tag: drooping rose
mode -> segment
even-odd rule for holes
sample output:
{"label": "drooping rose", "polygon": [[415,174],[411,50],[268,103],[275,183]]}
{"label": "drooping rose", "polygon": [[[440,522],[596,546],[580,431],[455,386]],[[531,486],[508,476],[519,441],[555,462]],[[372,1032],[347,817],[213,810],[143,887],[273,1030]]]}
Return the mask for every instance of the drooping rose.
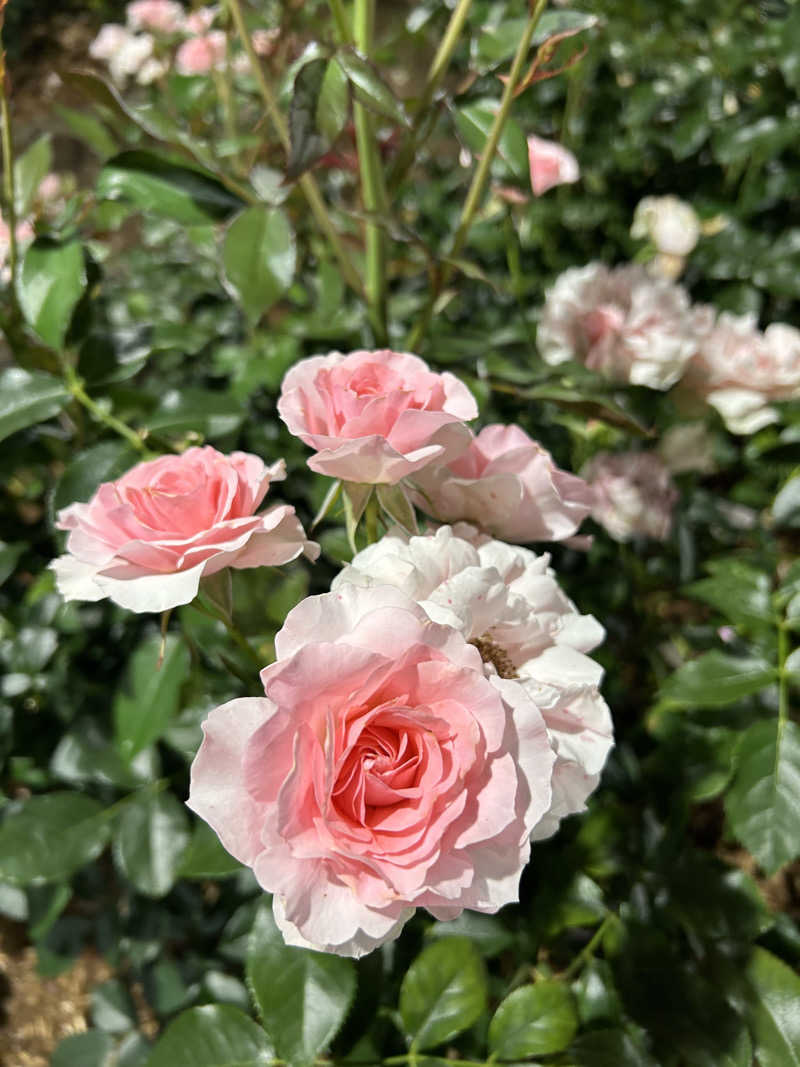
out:
{"label": "drooping rose", "polygon": [[571,536],[589,513],[592,501],[591,490],[582,479],[557,467],[549,453],[517,426],[489,425],[473,438],[468,449],[447,465],[432,464],[413,477],[422,492],[414,498],[422,509],[443,522],[469,521],[504,540],[519,543],[562,540]]}
{"label": "drooping rose", "polygon": [[286,477],[283,459],[267,468],[258,457],[240,452],[224,455],[207,445],[139,464],[115,482],[102,483],[88,503],[76,503],[58,512],[58,528],[70,531],[66,553],[51,564],[59,591],[68,600],[96,601],[108,597],[121,606],[137,612],[160,612],[191,601],[196,596],[201,578],[231,567],[236,569],[283,564],[304,553],[312,559],[318,555],[318,545],[307,540],[292,506],[282,504],[255,515],[272,482]]}
{"label": "drooping rose", "polygon": [[532,191],[536,197],[541,196],[550,189],[561,184],[578,182],[580,175],[579,163],[573,153],[558,143],[529,135],[527,142]]}
{"label": "drooping rose", "polygon": [[637,535],[666,541],[672,528],[672,513],[678,494],[666,465],[657,453],[632,452],[618,453],[598,452],[581,471],[596,495],[591,517],[603,526],[614,540],[625,543]]}
{"label": "drooping rose", "polygon": [[669,256],[685,257],[696,247],[701,231],[700,220],[691,205],[673,195],[657,197],[645,197],[640,201],[635,210],[631,233],[634,238],[650,240],[658,251]]}
{"label": "drooping rose", "polygon": [[433,624],[421,608],[397,589],[342,586],[335,592],[307,599],[292,610],[276,640],[277,662],[262,671],[265,698],[235,700],[212,711],[204,725],[204,740],[192,766],[189,806],[212,826],[229,852],[252,869],[262,887],[273,894],[273,915],[287,943],[358,957],[396,936],[416,907],[425,907],[441,920],[455,917],[465,908],[491,913],[517,898],[519,877],[529,855],[530,836],[550,808],[553,753],[541,714],[520,683],[484,674],[479,653],[454,628]]}
{"label": "drooping rose", "polygon": [[135,0],[126,6],[126,22],[133,31],[146,30],[164,34],[172,34],[181,29],[183,25],[185,12],[181,4],[170,0]]}
{"label": "drooping rose", "polygon": [[447,462],[469,446],[470,432],[463,422],[477,417],[477,406],[467,387],[450,373],[433,373],[418,356],[386,350],[356,351],[346,355],[336,352],[299,361],[284,377],[278,406],[279,414],[292,433],[317,452],[308,462],[310,469],[345,481],[393,484],[433,462]]}
{"label": "drooping rose", "polygon": [[194,75],[202,75],[224,66],[227,47],[227,40],[223,31],[212,31],[203,35],[190,38],[182,43],[176,52],[175,61],[175,66],[178,73],[189,76]]}
{"label": "drooping rose", "polygon": [[757,329],[755,315],[736,315],[722,311],[711,331],[703,337],[680,385],[680,393],[702,397],[719,412],[730,431],[739,434],[750,434],[778,419],[778,413],[770,402],[800,397],[800,331],[786,324],[773,323],[763,333]]}
{"label": "drooping rose", "polygon": [[551,806],[532,834],[535,840],[554,834],[562,817],[583,810],[587,796],[594,790],[614,739],[610,712],[598,689],[603,670],[587,654],[603,640],[603,629],[592,616],[582,616],[560,588],[549,565],[550,557],[488,538],[464,523],[453,527],[442,526],[432,535],[410,537],[397,528],[356,555],[335,579],[332,587],[336,592],[347,586],[396,586],[420,604],[432,621],[453,626],[480,651],[487,675],[517,680],[542,711],[557,758],[553,774]]}
{"label": "drooping rose", "polygon": [[573,358],[610,379],[662,390],[667,389],[679,379],[703,335],[711,326],[711,317],[705,308],[692,308],[685,289],[664,279],[651,277],[643,266],[633,264],[610,268],[598,262],[582,268],[572,268],[563,273],[547,293],[537,336],[539,350],[544,361],[555,366]]}

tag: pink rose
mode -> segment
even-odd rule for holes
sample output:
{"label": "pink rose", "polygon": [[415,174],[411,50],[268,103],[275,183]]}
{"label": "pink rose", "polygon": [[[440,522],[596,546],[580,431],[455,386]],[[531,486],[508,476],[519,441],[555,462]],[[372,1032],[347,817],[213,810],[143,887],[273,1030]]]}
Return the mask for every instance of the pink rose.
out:
{"label": "pink rose", "polygon": [[57,528],[70,531],[66,554],[51,563],[59,590],[65,599],[95,601],[107,597],[123,607],[138,612],[160,612],[191,601],[197,595],[200,579],[232,566],[236,569],[284,564],[303,553],[313,559],[319,554],[318,545],[308,541],[291,505],[277,505],[258,515],[254,514],[272,482],[286,477],[283,459],[268,467],[257,457],[240,451],[225,457],[209,445],[139,464],[116,481],[102,484],[88,503],[76,503],[59,512]]}
{"label": "pink rose", "polygon": [[685,289],[665,279],[651,277],[642,265],[632,264],[610,268],[598,262],[565,271],[548,291],[537,334],[537,343],[544,362],[555,366],[571,359],[576,360],[609,379],[661,390],[669,389],[682,375],[700,340],[712,323],[707,309],[692,307]]}
{"label": "pink rose", "polygon": [[225,34],[221,31],[212,31],[204,35],[191,38],[183,42],[177,50],[175,58],[175,66],[178,73],[185,75],[200,75],[208,73],[223,66],[225,62],[227,43]]}
{"label": "pink rose", "polygon": [[519,877],[528,858],[530,834],[550,807],[554,756],[540,712],[519,683],[484,675],[480,655],[454,628],[433,624],[422,609],[397,589],[344,587],[336,592],[309,598],[292,610],[276,640],[277,662],[261,672],[266,698],[234,700],[211,712],[204,726],[204,740],[192,767],[189,806],[213,827],[230,853],[253,869],[260,884],[273,895],[273,914],[288,943],[356,957],[396,936],[418,905],[442,919],[454,918],[465,908],[491,913],[517,898]]}
{"label": "pink rose", "polygon": [[530,135],[527,141],[532,191],[538,198],[550,189],[561,184],[578,182],[580,175],[579,163],[573,153],[557,143]]}
{"label": "pink rose", "polygon": [[461,520],[473,522],[504,540],[517,543],[562,540],[571,536],[591,510],[592,493],[583,479],[557,468],[549,453],[517,426],[489,425],[473,438],[467,451],[446,466],[430,465],[413,478],[423,492],[415,498],[419,506],[441,521],[452,522]]}
{"label": "pink rose", "polygon": [[183,27],[184,11],[182,5],[172,0],[135,0],[126,6],[126,18],[128,26],[134,31],[143,30],[148,30],[166,34],[174,33]]}
{"label": "pink rose", "polygon": [[219,10],[217,7],[201,7],[193,11],[186,16],[183,28],[188,33],[196,35],[202,35],[210,28],[214,21]]}
{"label": "pink rose", "polygon": [[312,470],[334,478],[363,483],[396,483],[434,461],[447,462],[468,447],[470,432],[463,422],[477,417],[477,406],[468,389],[450,373],[434,374],[418,356],[386,350],[354,352],[346,355],[336,352],[303,360],[290,369],[283,381],[277,410],[290,431],[318,453],[307,462]]}
{"label": "pink rose", "polygon": [[109,61],[113,55],[129,41],[131,35],[125,27],[117,24],[104,24],[89,46],[89,54],[92,58],[103,61]]}
{"label": "pink rose", "polygon": [[667,540],[672,526],[672,512],[678,496],[668,468],[657,453],[616,453],[598,452],[581,471],[594,491],[595,501],[591,516],[603,526],[614,540],[621,542],[629,541],[635,536],[644,536],[659,540]]}

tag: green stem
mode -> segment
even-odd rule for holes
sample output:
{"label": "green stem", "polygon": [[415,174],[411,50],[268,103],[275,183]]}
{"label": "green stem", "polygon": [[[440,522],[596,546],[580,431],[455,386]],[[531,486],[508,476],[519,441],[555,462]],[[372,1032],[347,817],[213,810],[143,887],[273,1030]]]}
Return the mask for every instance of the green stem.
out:
{"label": "green stem", "polygon": [[420,131],[426,119],[428,110],[457,45],[473,0],[459,0],[451,16],[443,38],[433,60],[427,76],[426,82],[415,109],[412,127],[399,151],[392,169],[390,185],[394,191],[411,165],[415,157]]}
{"label": "green stem", "polygon": [[[354,116],[363,208],[366,212],[381,214],[386,212],[387,198],[381,162],[371,114],[362,104],[354,102]],[[387,341],[386,282],[386,247],[385,234],[379,224],[368,221],[365,225],[366,253],[365,289],[375,340],[378,345],[385,345]],[[375,0],[354,0],[353,37],[356,48],[369,59],[372,49]]]}
{"label": "green stem", "polygon": [[[521,77],[534,32],[547,4],[547,0],[537,0],[519,43],[497,112],[473,177],[462,211],[459,223],[453,238],[449,259],[456,259],[463,248],[489,179],[491,166],[514,99],[514,94]],[[413,351],[427,332],[437,300],[452,271],[452,263],[445,263],[440,271],[422,315],[409,337],[407,348]]]}
{"label": "green stem", "polygon": [[379,504],[377,495],[374,491],[368,500],[365,511],[365,531],[368,544],[375,544],[378,540],[378,526]]}
{"label": "green stem", "polygon": [[[424,1057],[426,1064],[435,1063],[444,1067],[486,1067],[487,1061],[477,1061],[461,1059],[451,1059],[447,1057],[435,1056],[425,1053]],[[411,1053],[389,1057],[381,1060],[383,1067],[400,1067],[400,1065],[417,1063],[419,1053]]]}
{"label": "green stem", "polygon": [[121,420],[102,409],[89,395],[84,388],[84,384],[70,365],[65,362],[63,367],[67,387],[74,399],[82,405],[96,421],[104,425],[124,438],[135,449],[145,457],[150,453],[142,437]]}
{"label": "green stem", "polygon": [[329,4],[334,20],[340,41],[344,44],[352,44],[353,42],[344,6],[342,0],[329,0]]}
{"label": "green stem", "polygon": [[16,234],[16,200],[13,141],[7,90],[5,55],[0,37],[0,119],[4,172],[3,176],[4,204],[8,229],[10,285],[11,298],[16,307],[16,288],[18,257]]}
{"label": "green stem", "polygon": [[[255,77],[263,100],[282,145],[287,152],[291,148],[288,127],[267,79],[260,60],[255,51],[248,32],[239,0],[227,0],[228,8]],[[318,224],[325,235],[340,265],[344,279],[357,294],[362,295],[363,291],[361,280],[347,253],[340,237],[334,227],[316,182],[309,173],[301,177],[298,183]]]}
{"label": "green stem", "polygon": [[192,602],[191,606],[208,617],[223,623],[234,642],[244,654],[257,668],[259,672],[265,665],[263,656],[259,655],[249,641],[230,616],[223,612],[218,610],[200,595]]}
{"label": "green stem", "polygon": [[779,684],[778,725],[778,743],[780,743],[781,735],[788,719],[789,713],[788,676],[785,666],[789,653],[789,632],[785,622],[780,622],[778,630],[778,662]]}
{"label": "green stem", "polygon": [[590,940],[577,956],[574,958],[561,977],[565,981],[570,980],[574,974],[578,972],[588,960],[592,958],[596,949],[600,943],[608,927],[617,918],[612,912],[608,912]]}

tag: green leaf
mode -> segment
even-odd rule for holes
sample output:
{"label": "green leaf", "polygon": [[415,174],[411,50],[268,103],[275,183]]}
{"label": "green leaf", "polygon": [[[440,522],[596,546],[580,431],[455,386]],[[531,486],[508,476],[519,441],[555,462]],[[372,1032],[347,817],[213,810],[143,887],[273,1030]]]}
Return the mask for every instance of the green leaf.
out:
{"label": "green leaf", "polygon": [[56,882],[69,878],[73,872],[97,857],[105,846],[109,835],[109,828],[100,804],[87,796],[72,792],[56,792],[27,799],[18,812],[8,815],[0,828],[0,880],[22,885]]}
{"label": "green leaf", "polygon": [[223,259],[226,281],[233,295],[240,303],[247,316],[255,323],[283,295],[293,280],[296,263],[296,253],[294,235],[286,214],[280,208],[255,206],[242,212],[229,226],[223,248]]}
{"label": "green leaf", "polygon": [[27,322],[43,341],[55,350],[61,349],[76,306],[87,284],[83,249],[79,241],[71,240],[62,244],[47,238],[38,238],[27,249],[22,264],[17,286],[20,306]]}
{"label": "green leaf", "polygon": [[[465,145],[477,156],[482,154],[492,126],[496,117],[497,104],[495,100],[475,102],[457,110],[455,115],[458,132]],[[497,149],[499,157],[504,160],[515,177],[525,183],[529,183],[529,165],[526,139],[519,124],[513,119],[507,119]]]}
{"label": "green leaf", "polygon": [[[485,73],[510,59],[516,52],[527,22],[525,18],[504,19],[495,26],[483,29],[474,41],[472,47],[473,59],[481,73]],[[591,27],[597,23],[597,17],[580,11],[564,11],[562,12],[545,12],[539,19],[532,41],[532,46],[542,44],[551,37],[561,34],[574,34]]]}
{"label": "green leaf", "polygon": [[111,1067],[114,1041],[110,1034],[97,1030],[91,1030],[86,1032],[70,1034],[61,1041],[53,1052],[49,1067]]}
{"label": "green leaf", "polygon": [[694,583],[688,587],[687,593],[712,605],[734,623],[757,628],[774,623],[774,615],[771,605],[771,584],[769,576],[756,568],[737,559],[727,559],[706,564],[712,576]]}
{"label": "green leaf", "polygon": [[0,372],[0,441],[21,429],[49,419],[58,413],[68,402],[70,394],[60,379],[41,372],[29,372],[17,367],[10,367]]}
{"label": "green leaf", "polygon": [[726,812],[732,830],[769,876],[800,853],[800,821],[797,814],[800,809],[800,727],[790,720],[781,725],[776,720],[757,722],[750,726],[741,737],[737,767],[734,778],[725,799]]}
{"label": "green leaf", "polygon": [[134,1028],[136,1024],[136,1012],[129,993],[125,986],[118,979],[110,979],[94,987],[90,999],[92,1022],[101,1030],[111,1033],[124,1033]]}
{"label": "green leaf", "polygon": [[748,1020],[755,1048],[755,1054],[760,1067],[800,1067],[800,978],[792,969],[765,949],[755,946],[746,971],[751,993],[747,1002]]}
{"label": "green leaf", "polygon": [[565,1049],[573,1038],[578,1027],[578,1017],[574,999],[568,987],[554,980],[544,980],[517,989],[502,1001],[490,1023],[488,1036],[490,1051],[500,1060],[512,1060],[557,1052]]}
{"label": "green leaf", "polygon": [[487,990],[486,976],[481,958],[472,942],[464,937],[443,938],[424,949],[414,961],[404,977],[400,991],[399,1011],[406,1034],[414,1049],[424,1050],[443,1044],[475,1023],[486,1012]]}
{"label": "green leaf", "polygon": [[0,586],[13,574],[20,557],[28,546],[24,542],[8,543],[0,540]]}
{"label": "green leaf", "polygon": [[106,159],[114,155],[118,149],[117,143],[100,120],[92,115],[70,108],[58,106],[56,112],[72,133],[79,138],[102,160]]}
{"label": "green leaf", "polygon": [[387,516],[407,532],[413,534],[418,534],[415,510],[406,492],[401,484],[395,485],[382,485],[377,486],[376,494],[380,506]]}
{"label": "green leaf", "polygon": [[211,1004],[187,1010],[171,1023],[157,1043],[145,1067],[269,1067],[275,1055],[267,1037],[261,1028],[239,1009],[232,1006]]}
{"label": "green leaf", "polygon": [[18,219],[28,215],[33,205],[40,183],[52,168],[52,145],[50,135],[46,134],[36,141],[17,158],[14,165],[16,211]]}
{"label": "green leaf", "polygon": [[158,634],[147,638],[137,647],[129,662],[125,680],[114,701],[113,709],[116,745],[123,756],[129,763],[136,754],[160,738],[179,709],[180,690],[189,673],[189,653],[184,642],[173,634],[167,634],[164,649],[163,661],[158,666],[161,649],[161,639]]}
{"label": "green leaf", "polygon": [[190,837],[187,814],[183,805],[171,794],[141,795],[127,805],[119,819],[113,842],[114,855],[117,866],[132,885],[141,893],[149,897],[158,898],[165,896],[175,884]]}
{"label": "green leaf", "polygon": [[772,509],[773,522],[778,526],[800,527],[800,475],[796,475],[787,482],[776,495]]}
{"label": "green leaf", "polygon": [[498,917],[468,910],[464,910],[456,919],[436,922],[427,931],[428,935],[433,938],[460,936],[466,937],[474,943],[484,957],[490,958],[499,954],[512,946],[515,941],[515,934],[503,924]]}
{"label": "green leaf", "polygon": [[570,1051],[571,1062],[577,1067],[657,1067],[655,1062],[630,1035],[620,1029],[609,1029],[592,1031],[582,1035],[572,1044]]}
{"label": "green leaf", "polygon": [[660,690],[659,698],[676,706],[714,707],[725,705],[754,694],[774,682],[777,676],[776,669],[764,660],[755,658],[739,658],[717,651],[711,651],[685,664],[665,680]]}
{"label": "green leaf", "polygon": [[273,1043],[278,1057],[286,1060],[293,1067],[308,1065],[329,1045],[340,1028],[350,1007],[356,988],[355,966],[351,960],[285,945],[268,908],[261,908],[252,932],[247,956],[247,980],[265,1029]]}
{"label": "green leaf", "polygon": [[352,86],[355,99],[364,106],[380,115],[400,124],[407,125],[408,119],[403,107],[372,65],[363,57],[353,50],[343,50],[337,53],[335,60],[339,65]]}
{"label": "green leaf", "polygon": [[225,850],[214,831],[204,822],[198,821],[194,828],[188,848],[183,855],[178,874],[182,878],[219,878],[233,874],[241,869],[241,864]]}
{"label": "green leaf", "polygon": [[157,409],[146,421],[145,425],[151,432],[166,433],[185,433],[194,431],[212,438],[218,438],[237,431],[244,420],[246,411],[242,403],[227,393],[209,390],[194,386],[179,389],[170,389],[163,397]]}
{"label": "green leaf", "polygon": [[136,150],[122,153],[109,160],[100,173],[97,184],[98,199],[123,200],[139,210],[188,225],[226,219],[241,207],[241,201],[231,193],[208,172],[180,165],[154,153]]}
{"label": "green leaf", "polygon": [[321,58],[306,63],[296,74],[289,112],[290,151],[287,167],[287,179],[294,180],[300,176],[328,151],[343,129],[349,109],[349,90],[347,78],[338,63]]}

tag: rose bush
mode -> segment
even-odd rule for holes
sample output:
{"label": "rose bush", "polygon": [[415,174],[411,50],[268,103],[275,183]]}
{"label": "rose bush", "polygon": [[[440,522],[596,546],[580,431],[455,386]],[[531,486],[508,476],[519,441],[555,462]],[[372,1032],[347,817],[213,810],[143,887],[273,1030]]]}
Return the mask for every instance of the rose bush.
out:
{"label": "rose bush", "polygon": [[58,528],[69,531],[67,554],[52,562],[58,588],[64,599],[95,601],[107,597],[128,610],[157,613],[191,601],[196,596],[201,580],[231,566],[236,569],[283,564],[303,554],[314,559],[319,548],[307,539],[291,505],[277,505],[260,514],[255,514],[273,482],[286,477],[282,459],[268,468],[258,457],[239,452],[226,456],[208,446],[191,449],[179,456],[166,456],[139,464],[115,482],[103,483],[87,503],[75,503],[58,513]]}

